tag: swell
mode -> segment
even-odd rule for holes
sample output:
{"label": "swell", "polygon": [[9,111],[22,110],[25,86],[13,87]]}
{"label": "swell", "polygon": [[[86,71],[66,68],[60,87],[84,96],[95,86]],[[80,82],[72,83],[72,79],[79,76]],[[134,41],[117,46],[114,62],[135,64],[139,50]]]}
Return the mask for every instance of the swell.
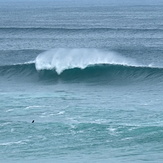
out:
{"label": "swell", "polygon": [[162,32],[163,30],[163,29],[159,28],[161,29],[155,28],[115,28],[117,27],[113,28],[107,28],[103,27],[91,28],[92,27],[88,28],[83,27],[75,28],[64,28],[60,27],[56,28],[52,27],[42,27],[44,28],[40,27],[0,27],[0,31],[7,31],[5,32],[12,31],[28,31],[30,32],[35,31],[33,32],[40,31],[58,31],[63,32],[72,31],[73,32],[78,31],[76,32],[81,31],[87,31],[91,32],[91,31],[95,32],[97,31],[101,32],[110,31],[123,31],[140,32]]}
{"label": "swell", "polygon": [[35,63],[27,63],[25,64],[10,65],[2,66],[0,68],[0,78],[6,77],[9,79],[14,78],[17,80],[23,79],[30,78],[35,80],[37,76],[39,80],[52,81],[66,81],[87,82],[112,82],[119,83],[131,81],[150,81],[148,82],[155,81],[162,81],[163,79],[163,68],[151,67],[143,67],[127,66],[123,65],[105,64],[90,65],[83,69],[79,68],[66,69],[60,74],[57,73],[55,69],[47,70],[45,69],[37,71],[35,67]]}

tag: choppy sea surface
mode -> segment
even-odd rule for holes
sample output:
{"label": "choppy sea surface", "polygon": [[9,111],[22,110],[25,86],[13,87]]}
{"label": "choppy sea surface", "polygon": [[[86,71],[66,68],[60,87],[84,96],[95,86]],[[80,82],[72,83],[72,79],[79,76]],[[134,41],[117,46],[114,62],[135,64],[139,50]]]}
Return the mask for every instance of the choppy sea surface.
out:
{"label": "choppy sea surface", "polygon": [[[0,162],[83,162],[96,162],[129,163],[133,162],[140,163],[148,162],[155,163],[163,163],[163,16],[163,6],[152,5],[134,6],[117,5],[73,6],[60,5],[52,1],[48,3],[16,2],[7,3],[7,2],[0,2],[0,122]],[[35,123],[31,123],[33,119]]]}

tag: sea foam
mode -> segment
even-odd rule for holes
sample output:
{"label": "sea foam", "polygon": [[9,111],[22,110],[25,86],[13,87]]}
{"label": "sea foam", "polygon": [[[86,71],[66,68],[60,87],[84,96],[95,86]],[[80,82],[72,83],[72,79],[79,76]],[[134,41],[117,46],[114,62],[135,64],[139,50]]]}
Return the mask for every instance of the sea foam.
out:
{"label": "sea foam", "polygon": [[43,69],[50,70],[55,69],[58,74],[62,73],[63,71],[67,69],[78,68],[83,69],[87,67],[92,65],[103,64],[115,64],[120,65],[135,66],[136,64],[136,62],[132,59],[125,57],[115,52],[111,51],[104,51],[97,49],[90,49],[84,48],[78,49],[74,49],[58,48],[60,49],[55,49],[48,51],[45,52],[38,55],[35,61],[35,65],[37,70],[45,70]]}

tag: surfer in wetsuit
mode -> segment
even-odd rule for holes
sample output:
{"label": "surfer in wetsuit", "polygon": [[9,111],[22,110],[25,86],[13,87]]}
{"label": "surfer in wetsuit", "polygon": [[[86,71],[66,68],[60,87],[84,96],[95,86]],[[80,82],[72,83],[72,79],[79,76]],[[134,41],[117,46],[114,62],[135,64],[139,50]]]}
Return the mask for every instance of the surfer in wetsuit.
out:
{"label": "surfer in wetsuit", "polygon": [[34,120],[32,120],[32,123],[34,123]]}

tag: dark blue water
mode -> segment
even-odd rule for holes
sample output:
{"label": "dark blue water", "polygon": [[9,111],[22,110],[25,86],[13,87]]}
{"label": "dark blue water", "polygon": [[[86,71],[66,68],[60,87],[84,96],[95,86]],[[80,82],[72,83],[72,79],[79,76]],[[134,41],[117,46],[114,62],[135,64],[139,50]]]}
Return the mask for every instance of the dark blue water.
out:
{"label": "dark blue water", "polygon": [[[85,3],[81,5],[77,3],[59,2],[50,1],[48,2],[16,1],[15,3],[11,1],[0,1],[0,121],[0,162],[7,162],[114,162],[118,163],[125,162],[134,162],[138,163],[145,162],[154,162],[161,163],[163,160],[162,151],[163,153],[163,101],[162,103],[163,86],[163,6],[159,5],[130,5],[124,4],[119,5],[112,3],[112,5],[97,2],[93,5]],[[33,124],[31,120],[35,120]]]}

